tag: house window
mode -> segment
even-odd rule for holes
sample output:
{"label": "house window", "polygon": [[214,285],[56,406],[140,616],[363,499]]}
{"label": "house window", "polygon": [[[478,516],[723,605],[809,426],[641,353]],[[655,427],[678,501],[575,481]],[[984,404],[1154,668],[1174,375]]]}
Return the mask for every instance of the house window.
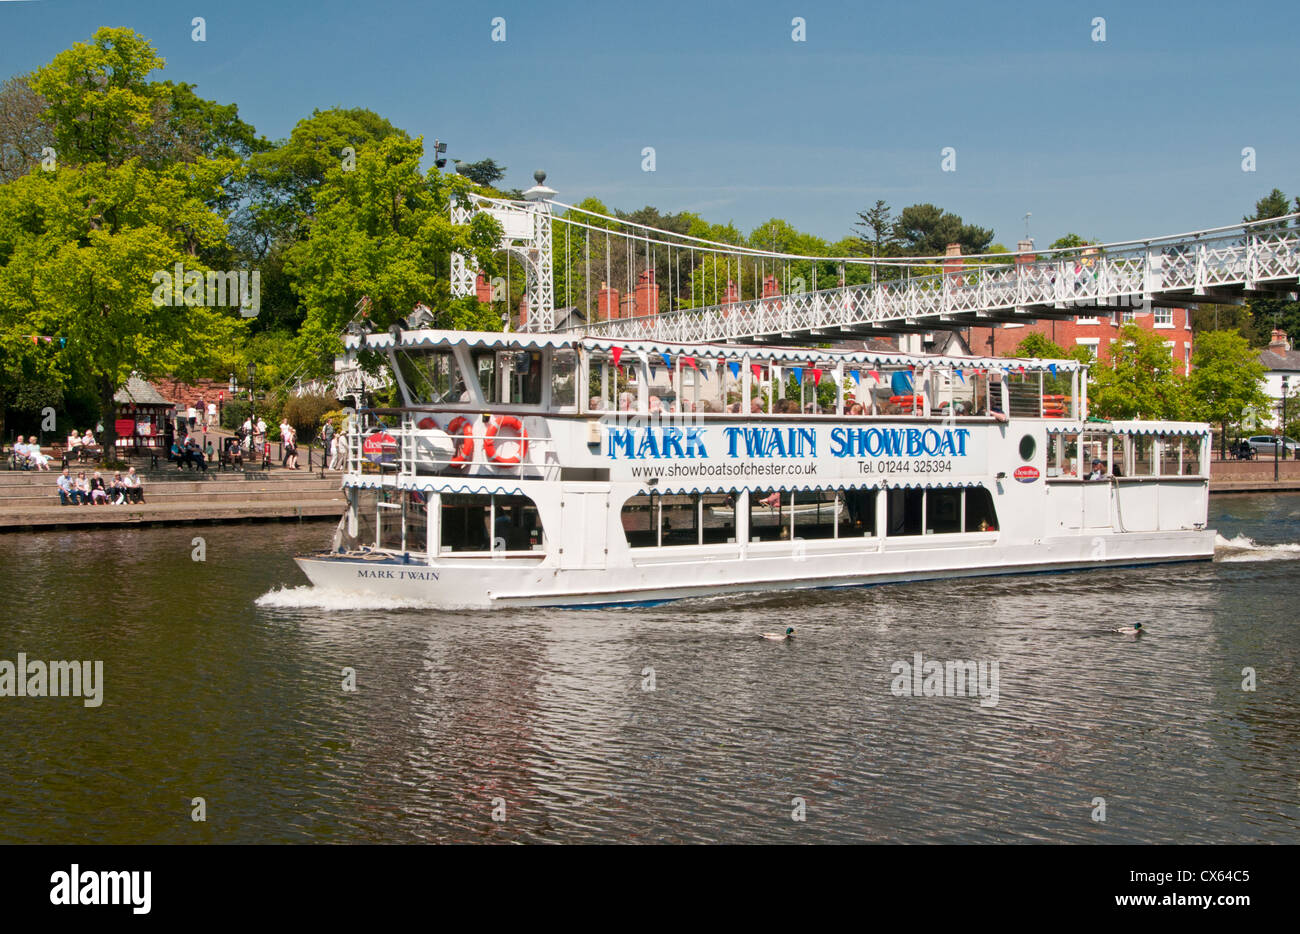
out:
{"label": "house window", "polygon": [[1173,309],[1157,307],[1153,309],[1154,319],[1154,326],[1158,328],[1169,328],[1173,327]]}
{"label": "house window", "polygon": [[1076,345],[1084,347],[1088,349],[1093,361],[1098,359],[1099,338],[1076,338]]}

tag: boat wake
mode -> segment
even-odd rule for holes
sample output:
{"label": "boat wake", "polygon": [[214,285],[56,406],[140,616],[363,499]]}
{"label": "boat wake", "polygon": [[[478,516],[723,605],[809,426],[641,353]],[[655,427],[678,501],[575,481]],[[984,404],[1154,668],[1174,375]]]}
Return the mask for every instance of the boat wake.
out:
{"label": "boat wake", "polygon": [[360,611],[431,608],[433,604],[423,600],[373,593],[338,590],[308,585],[285,587],[272,590],[257,598],[254,604],[260,607],[280,609],[321,609],[333,611],[355,610]]}
{"label": "boat wake", "polygon": [[1245,535],[1240,535],[1228,540],[1221,535],[1216,535],[1214,560],[1220,562],[1245,562],[1286,560],[1300,558],[1300,543],[1260,544]]}

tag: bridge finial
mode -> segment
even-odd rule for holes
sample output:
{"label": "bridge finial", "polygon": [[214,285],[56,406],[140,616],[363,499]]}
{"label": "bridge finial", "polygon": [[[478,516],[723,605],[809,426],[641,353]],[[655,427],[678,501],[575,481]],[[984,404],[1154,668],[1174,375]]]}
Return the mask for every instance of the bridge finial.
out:
{"label": "bridge finial", "polygon": [[539,170],[534,171],[533,176],[538,186],[543,185],[548,174],[543,170]]}

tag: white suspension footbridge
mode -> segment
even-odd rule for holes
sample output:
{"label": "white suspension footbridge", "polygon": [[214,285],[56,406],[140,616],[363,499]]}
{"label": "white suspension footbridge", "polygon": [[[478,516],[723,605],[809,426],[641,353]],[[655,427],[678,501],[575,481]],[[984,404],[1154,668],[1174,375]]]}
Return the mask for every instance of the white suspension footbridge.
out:
{"label": "white suspension footbridge", "polygon": [[[475,196],[451,209],[453,222],[464,223],[479,210],[494,216],[504,230],[499,249],[524,270],[525,287],[519,328],[536,332],[577,331],[601,338],[651,339],[688,343],[723,341],[801,343],[960,328],[1205,303],[1236,304],[1253,297],[1295,297],[1300,285],[1300,215],[1141,240],[1033,252],[878,259],[861,256],[813,256],[724,242],[644,225],[557,202],[541,174],[521,202]],[[469,295],[483,288],[469,259],[452,255],[452,294]]]}

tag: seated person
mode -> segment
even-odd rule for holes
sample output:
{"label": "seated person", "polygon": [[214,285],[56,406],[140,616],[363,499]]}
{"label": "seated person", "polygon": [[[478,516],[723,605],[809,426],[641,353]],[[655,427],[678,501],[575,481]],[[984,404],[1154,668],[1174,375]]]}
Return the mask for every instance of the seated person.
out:
{"label": "seated person", "polygon": [[107,505],[109,501],[106,485],[99,471],[95,471],[89,485],[91,501],[93,505]]}
{"label": "seated person", "polygon": [[184,449],[182,439],[176,439],[172,443],[168,457],[169,461],[175,461],[179,470],[188,465],[189,459],[187,454]]}
{"label": "seated person", "polygon": [[127,474],[123,479],[123,487],[127,500],[132,503],[143,504],[145,501],[141,481],[134,467],[130,467]]}
{"label": "seated person", "polygon": [[48,462],[52,459],[42,452],[39,444],[37,436],[31,436],[28,448],[28,460],[34,469],[48,471],[51,469]]}
{"label": "seated person", "polygon": [[126,490],[123,476],[119,470],[108,484],[108,491],[110,502],[116,505],[120,505],[126,503]]}
{"label": "seated person", "polygon": [[77,501],[83,505],[88,505],[91,501],[91,488],[84,471],[80,471],[78,475],[75,486]]}
{"label": "seated person", "polygon": [[189,462],[206,473],[206,463],[205,458],[198,441],[195,436],[189,435],[186,440],[184,450]]}
{"label": "seated person", "polygon": [[74,505],[79,502],[79,498],[76,492],[75,483],[69,471],[66,467],[56,479],[56,481],[61,505]]}
{"label": "seated person", "polygon": [[70,454],[77,448],[81,447],[82,441],[81,437],[74,428],[69,434],[66,441],[66,451]]}
{"label": "seated person", "polygon": [[102,453],[90,429],[87,429],[83,435],[81,449],[89,456],[98,456]]}
{"label": "seated person", "polygon": [[1091,463],[1091,469],[1085,478],[1089,480],[1102,480],[1106,479],[1106,475],[1103,463],[1100,459],[1094,458]]}

